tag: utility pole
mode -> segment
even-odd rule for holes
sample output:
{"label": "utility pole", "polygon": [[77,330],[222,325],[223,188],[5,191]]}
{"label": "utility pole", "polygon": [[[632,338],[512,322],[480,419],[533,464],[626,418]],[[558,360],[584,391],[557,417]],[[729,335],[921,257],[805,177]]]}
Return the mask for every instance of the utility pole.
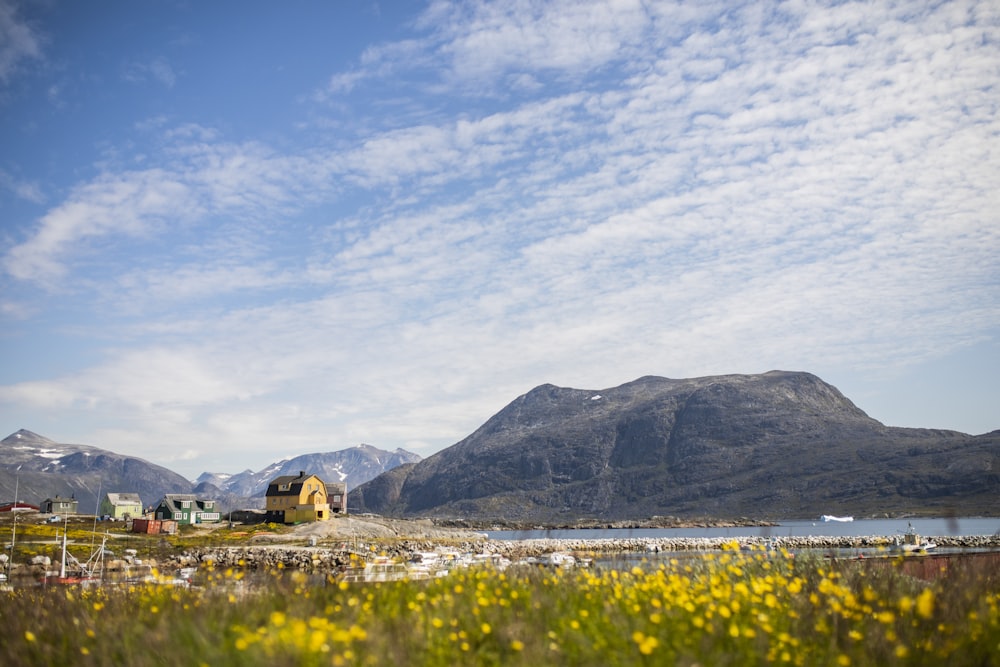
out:
{"label": "utility pole", "polygon": [[16,520],[18,515],[17,510],[19,486],[19,475],[16,479],[13,510],[12,512],[13,520],[12,535],[9,561],[8,562],[8,568],[9,574],[13,575],[14,553],[16,530]]}

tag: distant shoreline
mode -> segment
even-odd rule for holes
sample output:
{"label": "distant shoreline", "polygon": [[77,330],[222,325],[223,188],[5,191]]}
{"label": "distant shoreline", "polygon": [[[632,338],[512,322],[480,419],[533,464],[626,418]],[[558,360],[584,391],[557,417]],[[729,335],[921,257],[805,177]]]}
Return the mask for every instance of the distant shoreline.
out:
{"label": "distant shoreline", "polygon": [[434,525],[444,528],[452,528],[468,530],[507,531],[550,530],[606,529],[650,529],[695,528],[764,527],[773,527],[781,524],[775,521],[744,518],[734,519],[716,519],[708,518],[686,519],[668,516],[664,517],[655,516],[647,519],[634,520],[605,521],[593,519],[585,519],[569,522],[545,522],[498,519],[475,520],[471,519],[431,519]]}

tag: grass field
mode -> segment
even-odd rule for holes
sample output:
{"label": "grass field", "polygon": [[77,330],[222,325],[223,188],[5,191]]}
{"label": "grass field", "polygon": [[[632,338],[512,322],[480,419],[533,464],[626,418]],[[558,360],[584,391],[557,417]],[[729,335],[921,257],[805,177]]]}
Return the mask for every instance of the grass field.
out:
{"label": "grass field", "polygon": [[0,595],[0,665],[396,665],[737,665],[1000,665],[1000,578],[994,560],[953,565],[930,581],[905,574],[899,560],[888,566],[732,550],[693,558],[644,564],[629,569],[462,569],[440,579],[372,584],[348,584],[280,569],[251,579],[241,569],[202,569],[197,588],[151,585],[83,589],[76,587],[21,588]]}

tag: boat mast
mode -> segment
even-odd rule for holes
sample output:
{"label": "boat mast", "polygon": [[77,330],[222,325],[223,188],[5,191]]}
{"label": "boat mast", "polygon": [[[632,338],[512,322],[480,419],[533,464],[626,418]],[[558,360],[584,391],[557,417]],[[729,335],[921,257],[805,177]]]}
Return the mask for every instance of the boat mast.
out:
{"label": "boat mast", "polygon": [[67,535],[67,531],[64,526],[63,542],[62,545],[62,552],[60,574],[60,579],[65,579],[66,575],[66,561]]}

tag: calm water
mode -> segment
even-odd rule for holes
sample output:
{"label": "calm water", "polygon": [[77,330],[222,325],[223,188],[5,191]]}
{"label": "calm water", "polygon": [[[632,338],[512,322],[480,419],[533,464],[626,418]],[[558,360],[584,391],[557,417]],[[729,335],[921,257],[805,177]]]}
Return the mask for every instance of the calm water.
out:
{"label": "calm water", "polygon": [[857,520],[852,522],[782,521],[778,526],[764,527],[648,529],[593,529],[502,531],[485,531],[489,538],[499,540],[548,539],[578,539],[700,537],[775,537],[901,535],[906,532],[910,523],[918,534],[926,537],[943,536],[990,535],[1000,532],[1000,518],[969,518],[955,519],[915,518],[904,519]]}

